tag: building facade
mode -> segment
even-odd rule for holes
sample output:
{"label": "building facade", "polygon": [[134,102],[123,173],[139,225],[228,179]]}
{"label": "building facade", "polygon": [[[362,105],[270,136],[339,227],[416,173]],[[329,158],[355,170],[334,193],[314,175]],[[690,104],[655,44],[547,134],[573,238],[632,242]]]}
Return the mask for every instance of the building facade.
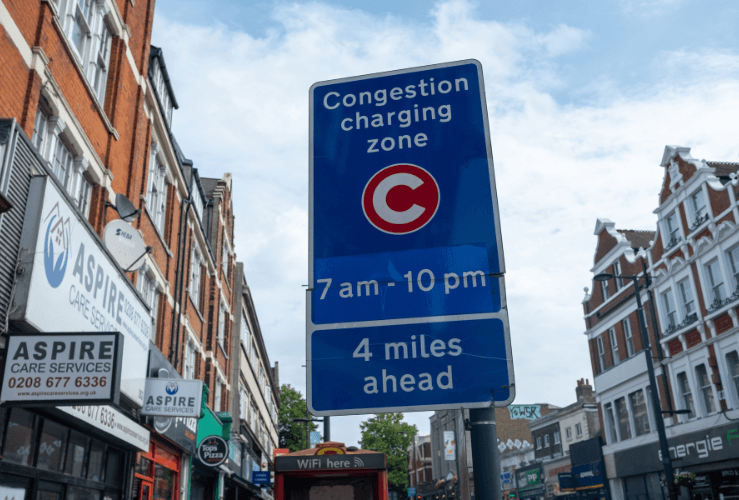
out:
{"label": "building facade", "polygon": [[[739,416],[739,323],[737,316],[739,277],[739,232],[735,229],[739,216],[736,198],[738,164],[697,160],[690,155],[690,148],[666,146],[660,164],[665,173],[656,209],[656,230],[644,231],[619,230],[609,219],[597,219],[595,233],[598,239],[592,272],[642,277],[640,296],[644,304],[646,328],[655,367],[657,389],[650,387],[632,280],[613,279],[595,283],[583,302],[587,334],[605,441],[603,449],[606,472],[614,499],[666,498],[665,482],[655,427],[656,418],[664,418],[673,469],[695,473],[699,479],[691,494],[713,500],[737,495],[739,447],[730,445],[738,431],[735,421]],[[655,412],[650,403],[652,389],[658,392],[661,408]]]}
{"label": "building facade", "polygon": [[[229,469],[207,467],[194,457],[199,443],[214,434],[230,441],[237,387],[233,378],[234,345],[239,345],[243,274],[237,279],[231,175],[203,179],[177,142],[171,128],[173,112],[179,107],[161,48],[150,46],[154,1],[94,0],[0,0],[0,143],[0,238],[0,356],[6,357],[7,334],[30,333],[121,331],[124,338],[120,404],[113,406],[47,406],[36,408],[0,408],[0,491],[19,499],[175,499],[179,500],[223,498]],[[141,416],[147,378],[203,380],[206,398],[201,418],[165,418]],[[267,467],[275,440],[276,370],[271,370],[259,332],[260,359],[271,385],[266,385],[260,413],[265,423],[246,426],[260,440],[260,467]],[[105,232],[110,223],[122,221],[142,239],[147,250],[128,268],[110,250]],[[269,497],[269,491],[251,487],[242,497]]]}
{"label": "building facade", "polygon": [[418,489],[420,485],[434,482],[433,481],[431,443],[430,436],[414,436],[414,442],[407,447],[408,459],[408,463],[409,485]]}

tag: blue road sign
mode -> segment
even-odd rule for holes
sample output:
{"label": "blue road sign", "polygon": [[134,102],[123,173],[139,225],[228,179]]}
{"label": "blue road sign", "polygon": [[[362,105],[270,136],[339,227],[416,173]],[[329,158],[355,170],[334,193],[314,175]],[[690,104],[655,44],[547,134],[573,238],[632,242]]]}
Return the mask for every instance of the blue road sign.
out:
{"label": "blue road sign", "polygon": [[485,406],[493,399],[500,407],[513,401],[513,375],[503,274],[505,270],[481,65],[476,61],[457,62],[318,83],[311,88],[309,286],[307,301],[308,368],[308,402],[314,415],[332,415]]}
{"label": "blue road sign", "polygon": [[271,484],[271,475],[270,471],[252,471],[252,483],[258,485]]}

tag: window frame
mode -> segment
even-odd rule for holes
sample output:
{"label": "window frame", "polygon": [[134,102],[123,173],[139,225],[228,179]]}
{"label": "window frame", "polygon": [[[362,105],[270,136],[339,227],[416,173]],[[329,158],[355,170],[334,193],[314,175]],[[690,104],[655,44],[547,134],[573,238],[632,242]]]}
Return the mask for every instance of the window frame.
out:
{"label": "window frame", "polygon": [[[664,225],[669,239],[665,242],[665,246],[667,246],[667,243],[674,240],[678,242],[682,240],[682,236],[680,233],[680,223],[677,209],[673,209],[672,211],[668,213],[664,220]],[[672,227],[674,221],[674,228]]]}
{"label": "window frame", "polygon": [[701,410],[704,415],[702,416],[707,416],[716,412],[716,396],[713,391],[713,385],[711,382],[705,363],[695,364],[694,368],[696,379],[696,383],[698,391],[700,395],[702,405]]}
{"label": "window frame", "polygon": [[578,438],[583,436],[582,425],[581,423],[576,423],[575,426],[575,437]]}
{"label": "window frame", "polygon": [[731,274],[734,281],[734,292],[739,291],[739,245],[737,245],[732,248],[726,251],[726,256],[729,264],[727,268],[731,270]]}
{"label": "window frame", "polygon": [[203,259],[195,239],[193,239],[193,246],[191,254],[190,273],[190,284],[188,292],[197,310],[200,311],[200,298],[202,274],[202,263]]}
{"label": "window frame", "polygon": [[[709,299],[711,304],[725,300],[727,297],[723,288],[724,282],[723,270],[721,268],[720,258],[714,257],[704,264],[703,265],[704,277],[708,286],[705,291],[709,293]],[[720,282],[716,283],[715,279],[720,278]],[[716,294],[716,289],[720,290],[718,296]],[[715,271],[716,276],[714,276],[714,269]]]}
{"label": "window frame", "polygon": [[605,371],[607,367],[606,362],[604,351],[603,336],[602,334],[596,338],[596,342],[601,371],[601,372]]}
{"label": "window frame", "polygon": [[690,410],[690,413],[682,416],[685,420],[691,420],[696,418],[697,414],[695,408],[695,402],[692,395],[689,378],[686,371],[675,373],[676,381],[676,388],[678,392],[676,400],[680,401],[680,409],[685,410]]}
{"label": "window frame", "polygon": [[628,316],[621,321],[622,327],[624,331],[624,335],[626,343],[627,355],[628,358],[634,356],[635,352],[634,344],[633,339],[633,335],[630,324],[630,320]]}
{"label": "window frame", "polygon": [[[692,218],[694,221],[708,214],[708,202],[704,192],[702,185],[701,187],[688,196],[688,206],[689,206]],[[703,206],[699,208],[696,199],[696,195],[699,195],[703,202]]]}
{"label": "window frame", "polygon": [[[731,380],[730,384],[733,388],[732,392],[734,401],[734,408],[739,408],[739,349],[735,349],[726,353],[724,356],[726,363],[726,369],[728,376]],[[733,355],[733,358],[729,358]]]}
{"label": "window frame", "polygon": [[[651,427],[645,391],[641,388],[640,388],[628,394],[628,400],[629,408],[633,423],[634,435],[636,437],[651,433]],[[638,401],[635,401],[640,395],[641,399],[641,405],[643,408],[643,412],[637,419],[637,413]],[[639,432],[640,427],[643,432]]]}
{"label": "window frame", "polygon": [[619,431],[618,427],[616,423],[614,412],[614,406],[615,406],[613,402],[607,402],[603,407],[606,414],[605,422],[606,428],[607,437],[612,437],[613,439],[609,444],[615,443],[620,441],[619,436]]}
{"label": "window frame", "polygon": [[615,325],[608,329],[609,339],[611,346],[611,350],[613,361],[613,366],[619,365],[621,361],[619,355],[618,340]]}
{"label": "window frame", "polygon": [[613,274],[615,278],[614,280],[616,287],[617,292],[624,287],[624,283],[623,278],[617,277],[622,275],[621,265],[618,259],[614,261],[613,266]]}
{"label": "window frame", "polygon": [[690,279],[688,276],[676,283],[676,289],[681,300],[682,311],[686,318],[690,315],[696,313],[695,300]]}
{"label": "window frame", "polygon": [[603,297],[604,302],[608,301],[611,297],[610,292],[608,288],[608,280],[604,280],[606,281],[601,281],[601,286]]}
{"label": "window frame", "polygon": [[559,431],[554,431],[553,436],[553,440],[555,445],[557,444],[561,444],[561,440]]}

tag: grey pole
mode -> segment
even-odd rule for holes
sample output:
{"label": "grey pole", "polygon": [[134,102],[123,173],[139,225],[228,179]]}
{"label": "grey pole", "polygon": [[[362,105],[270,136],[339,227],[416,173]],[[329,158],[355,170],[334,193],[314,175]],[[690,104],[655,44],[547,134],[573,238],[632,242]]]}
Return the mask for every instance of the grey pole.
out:
{"label": "grey pole", "polygon": [[414,433],[413,442],[413,463],[415,479],[414,484],[415,482],[414,487],[418,488],[418,471],[417,467],[416,448],[417,445],[416,440],[416,436]]}
{"label": "grey pole", "polygon": [[326,416],[323,420],[324,420],[323,424],[324,434],[324,442],[327,442],[331,440],[330,437],[330,417]]}
{"label": "grey pole", "polygon": [[495,408],[492,406],[488,408],[470,409],[471,439],[472,455],[474,470],[475,499],[480,500],[500,500],[500,470],[497,443],[497,433],[495,419]]}

